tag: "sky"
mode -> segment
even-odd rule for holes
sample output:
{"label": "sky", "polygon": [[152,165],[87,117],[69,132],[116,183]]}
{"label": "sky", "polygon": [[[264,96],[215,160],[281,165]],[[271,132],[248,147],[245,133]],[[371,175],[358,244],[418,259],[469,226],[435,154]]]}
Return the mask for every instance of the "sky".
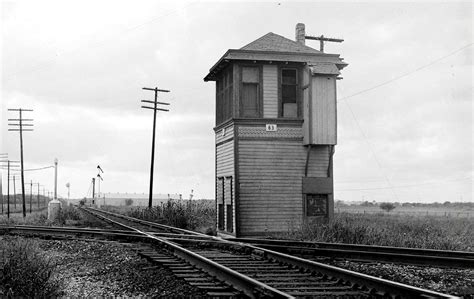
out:
{"label": "sky", "polygon": [[[349,65],[342,72],[343,80],[338,80],[338,142],[334,159],[335,199],[349,201],[441,202],[473,200],[473,173],[472,6],[470,1],[429,2],[425,1],[398,2],[246,1],[91,1],[87,0],[53,1],[1,1],[1,122],[0,153],[8,153],[10,160],[20,160],[18,132],[8,132],[7,119],[17,117],[9,108],[31,108],[24,116],[34,119],[34,132],[24,132],[24,156],[25,170],[50,166],[58,159],[58,194],[67,197],[66,183],[70,183],[71,197],[80,198],[90,194],[91,179],[97,175],[97,164],[104,170],[101,192],[148,193],[153,111],[140,108],[140,100],[153,100],[153,93],[141,87],[158,87],[172,92],[159,94],[159,100],[171,103],[169,112],[160,112],[157,119],[156,136],[154,193],[177,193],[186,198],[193,189],[195,198],[214,198],[215,143],[214,139],[215,83],[202,81],[209,70],[228,49],[238,49],[271,31],[294,40],[296,23],[305,23],[307,34],[343,38],[343,43],[326,43],[325,52],[341,54]],[[53,191],[54,169],[47,169],[25,172],[25,181],[38,182]],[[318,41],[307,41],[307,45],[319,49]],[[5,194],[6,179],[3,171],[3,190]]]}

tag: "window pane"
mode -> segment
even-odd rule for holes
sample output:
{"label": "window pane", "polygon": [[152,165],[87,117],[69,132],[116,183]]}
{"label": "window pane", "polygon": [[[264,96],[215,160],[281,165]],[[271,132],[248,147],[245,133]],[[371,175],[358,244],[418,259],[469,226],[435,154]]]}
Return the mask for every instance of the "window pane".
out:
{"label": "window pane", "polygon": [[297,117],[297,104],[295,103],[284,103],[283,106],[283,117]]}
{"label": "window pane", "polygon": [[257,67],[243,67],[242,70],[242,82],[245,83],[258,83],[259,81],[259,68]]}
{"label": "window pane", "polygon": [[243,84],[242,96],[241,107],[241,112],[243,117],[258,117],[258,85],[256,84]]}
{"label": "window pane", "polygon": [[295,86],[287,85],[283,85],[282,88],[282,97],[283,103],[296,103],[296,88]]}
{"label": "window pane", "polygon": [[290,84],[292,85],[297,84],[296,75],[296,70],[291,70],[285,69],[283,70],[282,71],[282,84]]}
{"label": "window pane", "polygon": [[306,197],[307,216],[326,216],[327,214],[328,195],[326,194],[308,194]]}

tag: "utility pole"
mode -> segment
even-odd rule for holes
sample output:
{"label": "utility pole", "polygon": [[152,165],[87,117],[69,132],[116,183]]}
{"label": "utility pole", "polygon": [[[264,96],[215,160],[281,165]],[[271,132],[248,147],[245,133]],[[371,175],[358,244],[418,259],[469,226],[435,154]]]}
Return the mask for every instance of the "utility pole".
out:
{"label": "utility pole", "polygon": [[41,184],[37,183],[38,188],[37,193],[37,205],[39,211],[40,208],[40,185]]}
{"label": "utility pole", "polygon": [[[6,163],[7,173],[7,218],[11,217],[10,216],[10,170],[13,169],[14,169],[19,166],[18,165],[14,163],[19,163],[19,161],[17,161],[7,160],[9,159],[0,161],[1,164]],[[2,198],[2,215],[4,212],[4,203]],[[2,165],[2,170],[4,166],[5,168],[5,165]]]}
{"label": "utility pole", "polygon": [[66,183],[66,186],[68,190],[68,202],[70,199],[70,183],[68,183],[70,182]]}
{"label": "utility pole", "polygon": [[154,101],[142,100],[141,102],[149,103],[153,104],[153,107],[141,106],[141,108],[150,109],[154,110],[153,119],[153,130],[152,141],[151,158],[150,177],[149,196],[149,200],[148,207],[151,208],[152,206],[153,182],[154,164],[155,141],[156,116],[157,111],[163,111],[168,112],[169,110],[156,107],[158,104],[163,105],[170,105],[169,103],[159,102],[157,101],[158,97],[158,92],[171,92],[168,90],[158,89],[157,87],[151,88],[144,87],[143,90],[147,90],[154,91]]}
{"label": "utility pole", "polygon": [[[10,218],[10,189],[9,191],[10,182],[9,184],[10,178],[9,180],[10,172],[10,161],[8,159],[8,164],[7,181],[7,218]],[[2,214],[3,212],[3,203],[2,205]]]}
{"label": "utility pole", "polygon": [[56,157],[54,161],[55,167],[55,179],[54,184],[55,182],[54,189],[54,200],[57,200],[57,181],[58,165],[58,160]]}
{"label": "utility pole", "polygon": [[13,199],[14,203],[14,210],[16,210],[16,183],[15,185],[16,179],[14,174],[13,177],[13,181],[14,201]]}
{"label": "utility pole", "polygon": [[[3,176],[1,172],[0,175],[0,197],[2,208],[2,215],[4,212],[4,206],[3,208],[4,202],[3,191],[2,187],[3,181]],[[6,153],[0,153],[0,162],[4,162],[5,161],[3,160],[8,158],[8,154]]]}
{"label": "utility pole", "polygon": [[320,42],[320,51],[323,52],[324,52],[324,42],[327,41],[332,42],[336,42],[340,43],[344,41],[344,39],[328,38],[323,35],[319,36],[305,36],[305,39],[315,40],[319,40]]}
{"label": "utility pole", "polygon": [[25,195],[24,176],[24,168],[23,145],[23,131],[33,131],[33,129],[27,127],[31,127],[34,125],[30,123],[22,123],[28,121],[33,121],[33,119],[23,119],[22,112],[26,112],[33,111],[32,109],[23,109],[21,108],[17,109],[8,109],[8,111],[19,111],[19,119],[8,119],[8,121],[12,121],[12,123],[7,124],[13,128],[7,130],[9,131],[18,131],[20,136],[20,148],[21,160],[20,158],[21,164],[21,175],[22,193],[23,213],[23,217],[26,217]]}
{"label": "utility pole", "polygon": [[30,200],[29,204],[30,214],[32,213],[32,193],[33,183],[31,179],[30,181]]}
{"label": "utility pole", "polygon": [[95,199],[95,178],[92,178],[92,202],[94,205],[95,201],[94,203]]}

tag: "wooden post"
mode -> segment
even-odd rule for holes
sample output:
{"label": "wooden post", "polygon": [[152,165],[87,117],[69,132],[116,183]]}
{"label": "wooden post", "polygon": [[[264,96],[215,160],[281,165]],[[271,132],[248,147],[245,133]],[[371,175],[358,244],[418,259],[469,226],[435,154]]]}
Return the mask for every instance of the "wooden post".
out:
{"label": "wooden post", "polygon": [[38,185],[37,200],[38,211],[40,208],[40,185],[41,184],[37,183]]}
{"label": "wooden post", "polygon": [[16,212],[16,186],[15,181],[16,183],[16,178],[14,174],[13,177],[13,187],[14,191],[13,189],[14,193],[13,191],[14,195],[14,200],[13,198],[14,204],[14,209]]}
{"label": "wooden post", "polygon": [[22,194],[22,200],[23,208],[22,206],[23,217],[26,217],[26,208],[25,195],[24,176],[24,166],[23,147],[23,139],[22,135],[23,131],[22,113],[22,109],[19,110],[19,115],[20,131],[19,129],[20,135],[20,153],[21,157],[20,161],[21,167],[21,174]]}
{"label": "wooden post", "polygon": [[142,108],[151,109],[154,111],[153,116],[152,142],[151,156],[150,177],[149,194],[149,198],[148,207],[151,208],[152,206],[153,183],[154,167],[154,162],[155,142],[156,120],[156,116],[157,110],[164,111],[169,111],[169,110],[156,107],[158,104],[169,105],[169,103],[158,102],[157,99],[158,92],[169,92],[169,90],[164,90],[156,88],[158,87],[152,88],[147,88],[145,87],[141,89],[154,91],[154,101],[141,100],[143,101],[141,102],[152,103],[153,107],[142,106]]}
{"label": "wooden post", "polygon": [[8,165],[7,167],[8,171],[7,169],[7,218],[10,218],[10,184],[10,162],[8,159],[7,164]]}
{"label": "wooden post", "polygon": [[32,212],[32,188],[33,184],[31,179],[30,184],[30,196],[29,209],[30,215]]}

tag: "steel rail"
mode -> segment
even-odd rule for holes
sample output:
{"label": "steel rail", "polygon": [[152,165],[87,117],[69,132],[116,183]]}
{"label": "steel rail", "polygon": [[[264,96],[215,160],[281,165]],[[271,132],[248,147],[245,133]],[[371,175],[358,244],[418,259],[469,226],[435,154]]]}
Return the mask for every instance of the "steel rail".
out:
{"label": "steel rail", "polygon": [[412,254],[421,255],[454,257],[474,259],[474,252],[464,251],[452,251],[432,249],[413,248],[388,246],[370,245],[339,243],[318,242],[287,240],[264,239],[252,238],[227,238],[227,240],[246,243],[266,245],[272,245],[291,246],[309,248],[332,249],[352,250],[376,252]]}
{"label": "steel rail", "polygon": [[[310,270],[365,286],[371,289],[379,290],[407,298],[459,298],[454,296],[424,289],[360,273],[304,259],[275,251],[238,242],[232,242],[226,241],[225,246],[231,245],[232,243],[253,253],[262,255],[268,259]],[[168,244],[175,250],[175,255],[181,257],[207,272],[222,278],[231,283],[235,288],[240,290],[248,295],[253,293],[247,289],[245,281],[249,283],[261,283],[249,277],[239,273],[179,246],[175,243],[152,235],[134,228],[130,227],[131,229],[149,236],[159,241],[164,244]],[[263,284],[267,287],[282,294],[289,295],[279,291],[267,285]],[[232,281],[236,277],[240,278],[236,281]]]}
{"label": "steel rail", "polygon": [[212,275],[220,278],[231,284],[235,288],[252,298],[266,297],[277,298],[294,298],[294,297],[256,280],[215,262],[202,256],[165,239],[157,237],[152,234],[148,233],[127,225],[101,215],[100,212],[95,212],[96,215],[103,219],[138,233],[148,237],[150,240],[154,240],[172,251],[174,255],[187,261],[195,266]]}
{"label": "steel rail", "polygon": [[396,294],[405,298],[459,298],[459,297],[419,288],[404,284],[352,271],[325,264],[296,257],[270,250],[250,245],[246,246],[257,252],[261,252],[266,258],[280,262],[298,266],[299,267],[326,274],[326,275],[340,278],[372,288],[390,293]]}
{"label": "steel rail", "polygon": [[294,254],[304,256],[319,257],[344,258],[369,261],[378,261],[398,263],[413,265],[426,265],[455,268],[474,268],[474,259],[459,257],[435,256],[416,254],[409,254],[393,252],[380,252],[376,251],[372,252],[367,250],[363,251],[339,249],[321,248],[313,248],[293,246],[274,245],[254,243],[255,246],[289,254]]}
{"label": "steel rail", "polygon": [[[102,237],[125,238],[144,238],[146,237],[133,231],[127,230],[94,229],[92,228],[63,227],[36,226],[24,225],[6,225],[0,224],[0,232],[26,232],[46,234],[56,234],[79,235],[84,234]],[[166,233],[146,232],[152,235],[170,240],[181,240],[207,241],[210,239],[199,236],[178,234]]]}
{"label": "steel rail", "polygon": [[183,234],[196,235],[201,236],[205,236],[209,237],[209,236],[201,233],[183,229],[170,226],[153,222],[148,221],[120,214],[88,207],[84,210],[91,210],[95,211],[99,213],[102,213],[121,218],[134,222],[138,223],[159,229],[182,233]]}
{"label": "steel rail", "polygon": [[[171,251],[174,255],[183,259],[211,274],[228,282],[236,288],[251,297],[256,297],[262,295],[280,298],[287,298],[292,297],[287,294],[213,261],[178,245],[177,243],[191,243],[202,242],[227,248],[231,246],[245,252],[263,256],[267,259],[276,261],[341,279],[373,289],[409,298],[457,298],[457,297],[422,289],[391,281],[386,280],[320,263],[311,261],[251,245],[242,243],[219,240],[215,238],[204,240],[196,240],[194,236],[186,236],[192,239],[157,237],[155,233],[144,232],[135,228],[107,218],[110,221],[128,229],[130,231],[74,228],[42,227],[36,226],[15,226],[1,225],[0,229],[39,232],[55,232],[77,234],[83,233],[103,236],[105,235],[117,237],[132,237],[144,240],[153,240],[162,244]],[[101,215],[97,217],[106,218]],[[168,236],[177,234],[167,234]]]}

